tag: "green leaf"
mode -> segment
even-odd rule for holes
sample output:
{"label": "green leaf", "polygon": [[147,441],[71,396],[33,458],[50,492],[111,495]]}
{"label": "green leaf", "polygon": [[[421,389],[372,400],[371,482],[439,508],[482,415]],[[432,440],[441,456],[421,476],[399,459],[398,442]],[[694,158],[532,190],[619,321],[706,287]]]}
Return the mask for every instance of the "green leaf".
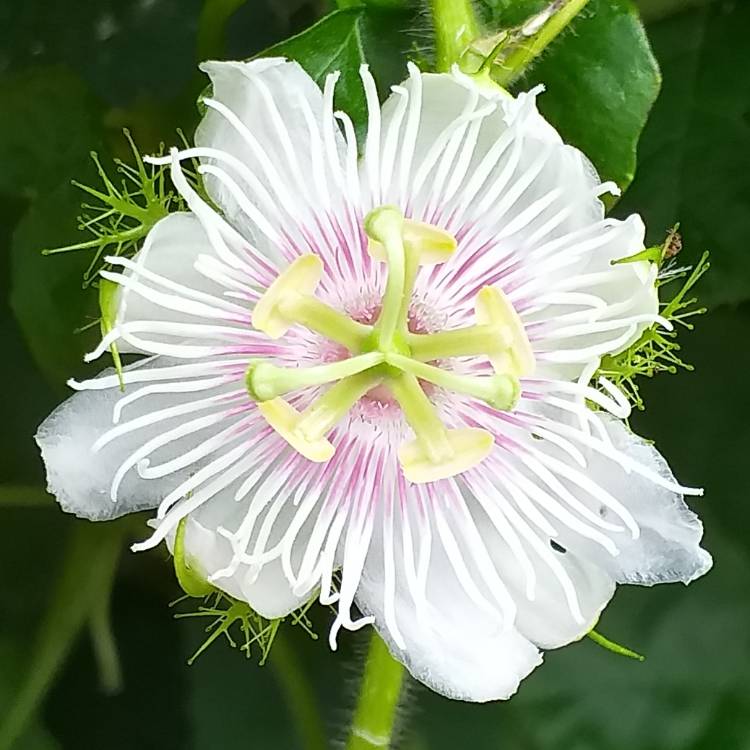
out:
{"label": "green leaf", "polygon": [[515,87],[523,90],[542,82],[547,90],[539,99],[540,110],[559,131],[567,142],[581,149],[593,163],[603,180],[613,180],[624,190],[631,182],[635,173],[638,141],[660,88],[659,70],[636,10],[630,0],[591,0],[584,10]]}
{"label": "green leaf", "polygon": [[649,26],[649,32],[664,73],[664,90],[655,107],[641,145],[639,175],[620,210],[642,212],[654,240],[679,220],[685,249],[679,257],[680,263],[695,263],[705,249],[711,251],[712,269],[701,284],[701,300],[711,306],[723,303],[737,303],[750,298],[750,255],[747,250],[750,185],[750,89],[742,76],[750,67],[750,47],[747,43],[747,30],[750,26],[750,4],[737,2],[697,8]]}
{"label": "green leaf", "polygon": [[10,750],[26,728],[64,661],[75,639],[94,607],[102,597],[108,597],[126,526],[123,522],[97,525],[80,522],[74,528],[52,597],[36,637],[36,646],[26,666],[26,674],[0,722],[0,750]]}
{"label": "green leaf", "polygon": [[0,192],[31,197],[53,188],[63,179],[69,178],[91,149],[97,147],[99,114],[96,104],[82,81],[63,67],[35,68],[19,73],[0,76],[0,99],[3,103],[3,115],[0,124]]}
{"label": "green leaf", "polygon": [[336,90],[336,106],[349,114],[360,133],[366,124],[367,110],[358,70],[361,64],[366,63],[370,65],[382,96],[386,95],[390,86],[406,78],[406,54],[410,47],[405,31],[413,20],[413,12],[398,8],[386,9],[363,6],[334,11],[303,32],[264,51],[261,56],[283,56],[297,61],[321,87],[328,73],[342,71]]}

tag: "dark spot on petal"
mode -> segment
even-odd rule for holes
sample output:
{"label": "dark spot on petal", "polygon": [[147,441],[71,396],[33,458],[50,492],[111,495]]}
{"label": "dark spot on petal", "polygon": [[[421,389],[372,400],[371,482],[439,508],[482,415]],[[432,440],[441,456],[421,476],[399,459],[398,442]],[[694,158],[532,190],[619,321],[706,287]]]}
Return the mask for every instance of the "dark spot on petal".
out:
{"label": "dark spot on petal", "polygon": [[565,554],[567,551],[567,549],[555,541],[554,540],[550,540],[550,544],[553,550],[561,554]]}

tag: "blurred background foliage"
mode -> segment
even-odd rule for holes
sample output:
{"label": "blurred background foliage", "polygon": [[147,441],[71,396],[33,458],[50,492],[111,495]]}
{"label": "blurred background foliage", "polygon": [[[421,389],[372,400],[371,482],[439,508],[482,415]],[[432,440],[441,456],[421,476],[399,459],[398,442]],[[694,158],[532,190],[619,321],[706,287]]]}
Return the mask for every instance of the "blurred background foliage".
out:
{"label": "blurred background foliage", "polygon": [[[65,378],[83,372],[81,358],[97,331],[75,332],[97,318],[95,292],[80,288],[90,256],[79,252],[45,259],[39,250],[82,239],[75,222],[82,197],[69,181],[93,182],[92,148],[105,160],[128,155],[122,127],[129,128],[144,153],[176,140],[176,127],[190,134],[198,116],[194,101],[204,85],[194,63],[209,56],[246,58],[267,49],[302,57],[312,76],[321,77],[331,68],[352,66],[338,103],[362,118],[362,97],[351,76],[364,58],[385,86],[399,80],[405,54],[423,60],[432,54],[426,11],[392,0],[348,10],[304,32],[331,7],[323,0],[0,0],[0,387],[3,425],[0,454],[0,747],[21,750],[210,750],[231,747],[321,750],[344,733],[363,648],[362,634],[348,634],[338,655],[297,627],[284,628],[266,666],[219,642],[188,668],[186,661],[204,638],[200,621],[175,618],[168,604],[179,595],[165,552],[130,555],[126,542],[142,533],[142,519],[93,526],[63,516],[43,490],[43,472],[32,437],[37,424],[65,394]],[[750,3],[740,0],[642,0],[639,5],[664,83],[640,141],[635,171],[635,145],[660,85],[657,68],[630,0],[592,0],[587,10],[515,87],[547,83],[541,106],[567,139],[587,150],[604,177],[632,185],[613,212],[641,211],[656,243],[680,220],[685,246],[679,261],[692,264],[708,248],[713,266],[698,290],[711,309],[683,339],[685,358],[696,370],[660,378],[642,387],[649,409],[633,419],[638,432],[655,439],[683,482],[706,486],[706,499],[694,503],[707,525],[706,544],[717,560],[713,572],[686,591],[680,587],[619,590],[599,629],[648,655],[643,665],[614,656],[587,641],[550,654],[510,703],[479,706],[450,702],[414,685],[403,718],[402,747],[412,750],[471,748],[475,750],[749,750],[750,741],[750,514],[743,466],[750,449],[750,391],[745,383],[750,366],[750,258],[746,240],[750,217]],[[480,7],[489,28],[518,22],[543,1],[483,0]],[[312,615],[317,632],[326,633],[329,613],[322,609]]]}

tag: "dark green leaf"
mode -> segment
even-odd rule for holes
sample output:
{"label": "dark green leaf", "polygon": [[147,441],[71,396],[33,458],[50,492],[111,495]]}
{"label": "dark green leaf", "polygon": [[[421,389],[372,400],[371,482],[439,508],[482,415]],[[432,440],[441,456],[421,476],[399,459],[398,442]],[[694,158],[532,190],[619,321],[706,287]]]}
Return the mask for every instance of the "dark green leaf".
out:
{"label": "dark green leaf", "polygon": [[664,71],[665,85],[645,133],[640,153],[640,174],[623,202],[622,211],[638,210],[644,214],[654,239],[663,236],[664,230],[680,220],[686,248],[679,261],[695,262],[704,250],[711,251],[712,268],[702,284],[702,300],[711,305],[742,302],[750,297],[750,254],[746,245],[750,200],[750,89],[743,73],[750,70],[750,49],[746,37],[750,22],[750,4],[744,2],[718,3],[677,15],[650,26],[650,34]]}

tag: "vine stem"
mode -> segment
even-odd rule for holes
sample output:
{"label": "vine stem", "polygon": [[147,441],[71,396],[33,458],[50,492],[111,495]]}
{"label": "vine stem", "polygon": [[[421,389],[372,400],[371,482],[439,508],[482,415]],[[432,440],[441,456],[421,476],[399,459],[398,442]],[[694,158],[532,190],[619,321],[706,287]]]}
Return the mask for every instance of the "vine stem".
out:
{"label": "vine stem", "polygon": [[303,743],[304,750],[326,750],[327,746],[325,729],[321,720],[315,695],[309,683],[301,672],[292,647],[282,633],[277,632],[270,654],[269,661],[285,697],[288,708],[295,722],[299,736]]}
{"label": "vine stem", "polygon": [[538,30],[526,40],[520,43],[497,68],[493,76],[494,80],[501,85],[508,85],[524,72],[530,63],[546,49],[549,44],[553,41],[582,10],[589,0],[567,0],[549,16]]}
{"label": "vine stem", "polygon": [[367,750],[389,748],[404,678],[404,666],[392,657],[387,647],[378,634],[373,631],[366,660],[358,701],[355,711],[346,750]]}
{"label": "vine stem", "polygon": [[444,72],[449,70],[453,64],[459,61],[479,32],[478,23],[470,0],[431,0],[431,9],[435,33],[436,55],[436,68],[438,72]]}

